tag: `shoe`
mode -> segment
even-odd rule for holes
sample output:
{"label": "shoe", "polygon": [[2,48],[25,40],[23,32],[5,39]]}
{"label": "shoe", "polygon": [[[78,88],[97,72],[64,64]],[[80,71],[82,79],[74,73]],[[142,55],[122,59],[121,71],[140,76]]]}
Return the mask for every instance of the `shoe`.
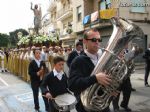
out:
{"label": "shoe", "polygon": [[123,108],[125,108],[123,109],[127,112],[131,112],[132,110],[128,107],[126,107],[122,105],[119,105]]}
{"label": "shoe", "polygon": [[136,91],[136,89],[132,88],[131,87],[131,91]]}
{"label": "shoe", "polygon": [[3,73],[4,71],[5,70],[0,71]]}
{"label": "shoe", "polygon": [[8,72],[6,69],[5,72]]}
{"label": "shoe", "polygon": [[120,112],[119,109],[114,109],[114,112]]}
{"label": "shoe", "polygon": [[145,87],[150,87],[150,85],[149,84],[145,84]]}
{"label": "shoe", "polygon": [[42,112],[38,109],[35,109],[35,112]]}
{"label": "shoe", "polygon": [[49,109],[46,109],[45,112],[49,112]]}

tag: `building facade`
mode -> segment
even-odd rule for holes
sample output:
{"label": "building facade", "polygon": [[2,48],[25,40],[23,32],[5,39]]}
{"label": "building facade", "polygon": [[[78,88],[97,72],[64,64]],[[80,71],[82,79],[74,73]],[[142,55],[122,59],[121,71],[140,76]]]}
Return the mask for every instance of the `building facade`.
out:
{"label": "building facade", "polygon": [[[73,28],[77,35],[82,38],[83,34],[82,36],[84,30],[87,29],[95,27],[99,29],[103,40],[102,45],[104,48],[113,30],[113,28],[109,21],[107,20],[101,20],[100,14],[100,11],[105,10],[111,8],[115,9],[116,16],[131,20],[143,30],[145,36],[140,40],[141,39],[134,40],[129,44],[136,43],[141,47],[144,49],[146,49],[150,43],[150,39],[147,37],[150,37],[149,26],[150,28],[150,14],[149,16],[150,10],[150,1],[148,0],[77,0],[73,1],[73,24],[74,24]],[[142,54],[136,58],[136,62],[141,62],[145,61],[142,59]],[[93,21],[94,15],[95,14],[98,12],[97,19],[94,19],[97,21]],[[88,21],[88,17],[90,18]]]}
{"label": "building facade", "polygon": [[[149,30],[150,24],[150,14],[149,16],[150,10],[150,1],[148,0],[51,0],[49,11],[50,12],[50,16],[51,24],[54,28],[55,29],[59,29],[60,33],[60,39],[65,47],[65,45],[74,45],[75,41],[75,40],[82,39],[84,30],[91,28],[98,28],[101,34],[103,40],[102,45],[102,47],[105,47],[111,34],[112,34],[113,28],[109,20],[110,19],[101,19],[101,15],[100,13],[104,10],[110,9],[114,9],[108,14],[116,16],[131,20],[137,25],[141,27],[144,32],[145,37],[141,40],[133,40],[132,43],[138,43],[138,45],[144,49],[146,49],[150,43],[150,38],[149,40],[150,34]],[[68,29],[71,29],[71,33],[69,32],[68,34]]]}
{"label": "building facade", "polygon": [[59,40],[62,41],[62,45],[63,47],[71,45],[69,46],[71,46],[75,44],[75,42],[74,44],[76,38],[77,38],[75,34],[74,32],[73,34],[73,27],[72,29],[73,23],[73,9],[72,0],[52,0],[50,3],[49,9],[51,24],[51,28],[52,26],[54,30],[59,30],[60,37]]}

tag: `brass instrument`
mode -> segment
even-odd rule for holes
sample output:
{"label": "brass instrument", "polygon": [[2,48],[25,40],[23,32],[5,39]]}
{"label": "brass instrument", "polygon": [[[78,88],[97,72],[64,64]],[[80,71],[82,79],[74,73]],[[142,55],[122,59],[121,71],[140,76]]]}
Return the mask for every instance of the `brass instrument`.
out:
{"label": "brass instrument", "polygon": [[[86,110],[90,112],[93,111],[101,111],[108,107],[113,98],[111,94],[113,92],[117,90],[124,79],[129,76],[128,72],[128,68],[129,66],[127,65],[128,61],[124,59],[120,59],[119,56],[119,55],[128,43],[132,40],[136,38],[140,38],[144,37],[143,35],[143,31],[138,26],[134,24],[130,21],[120,18],[113,18],[112,17],[111,22],[113,26],[113,31],[111,36],[103,53],[96,66],[91,74],[96,74],[100,72],[106,71],[106,75],[107,73],[110,77],[112,81],[111,85],[104,87],[104,86],[97,83],[93,85],[88,88],[83,92],[80,95],[82,103]],[[134,57],[136,56],[135,54]]]}

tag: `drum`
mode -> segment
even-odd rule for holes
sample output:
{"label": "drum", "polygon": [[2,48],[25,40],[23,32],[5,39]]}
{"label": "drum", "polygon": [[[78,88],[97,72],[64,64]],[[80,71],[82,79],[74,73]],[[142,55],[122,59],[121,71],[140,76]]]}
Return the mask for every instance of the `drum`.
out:
{"label": "drum", "polygon": [[75,108],[75,104],[77,103],[76,98],[72,95],[68,93],[67,93],[60,95],[54,98],[54,107],[58,110],[63,112],[68,111],[69,111]]}

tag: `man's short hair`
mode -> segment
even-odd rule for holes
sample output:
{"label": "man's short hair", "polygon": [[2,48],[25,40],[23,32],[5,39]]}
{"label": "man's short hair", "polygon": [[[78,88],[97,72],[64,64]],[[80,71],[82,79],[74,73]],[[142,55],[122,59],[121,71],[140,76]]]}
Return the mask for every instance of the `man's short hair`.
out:
{"label": "man's short hair", "polygon": [[55,58],[54,56],[53,63],[56,64],[62,61],[65,62],[64,58],[59,56],[56,56]]}
{"label": "man's short hair", "polygon": [[90,34],[91,30],[93,32],[99,32],[97,28],[92,28],[87,30],[86,30],[83,35],[84,40],[85,39],[89,38],[88,37],[91,33]]}
{"label": "man's short hair", "polygon": [[79,40],[76,44],[76,47],[80,45],[83,46],[83,43],[80,41]]}

